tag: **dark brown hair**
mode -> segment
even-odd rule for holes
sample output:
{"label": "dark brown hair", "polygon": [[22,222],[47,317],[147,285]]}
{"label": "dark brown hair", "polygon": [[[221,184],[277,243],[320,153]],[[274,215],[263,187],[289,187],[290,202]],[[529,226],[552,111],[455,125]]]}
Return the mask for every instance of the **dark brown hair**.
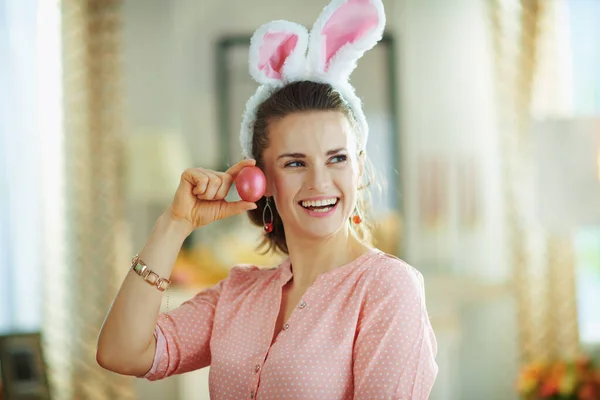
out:
{"label": "dark brown hair", "polygon": [[[264,170],[263,154],[269,145],[268,127],[270,122],[275,119],[280,119],[292,113],[310,111],[338,111],[344,114],[356,129],[356,121],[349,105],[335,89],[329,84],[306,81],[301,81],[289,84],[279,89],[259,106],[253,131],[252,146],[252,156],[256,160],[257,166]],[[272,200],[270,204],[273,214],[273,230],[269,233],[265,232],[264,240],[259,247],[267,247],[266,251],[279,251],[287,254],[288,252],[283,223]],[[370,198],[368,191],[363,189],[370,184],[372,179],[368,179],[369,183],[360,186],[356,207],[362,219],[360,224],[351,224],[359,238],[367,242],[371,242],[371,233],[367,213],[369,212]],[[266,203],[266,198],[262,197],[257,203],[257,209],[248,212],[250,220],[256,225],[263,227],[263,213]],[[363,154],[364,160],[363,179],[367,174],[372,176],[372,169],[365,154]],[[267,210],[266,217],[270,216]]]}

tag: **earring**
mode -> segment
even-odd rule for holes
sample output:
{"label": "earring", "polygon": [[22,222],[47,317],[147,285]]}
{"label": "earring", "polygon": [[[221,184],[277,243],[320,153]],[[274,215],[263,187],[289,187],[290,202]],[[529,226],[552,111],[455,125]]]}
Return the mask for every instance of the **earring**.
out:
{"label": "earring", "polygon": [[[272,209],[270,205],[269,197],[266,197],[266,204],[263,210],[263,217],[262,215],[263,225],[264,231],[268,233],[272,232],[273,228],[273,213]],[[266,221],[266,212],[268,208],[268,210],[270,215],[269,222]]]}
{"label": "earring", "polygon": [[362,219],[360,214],[357,208],[355,208],[354,213],[354,214],[352,217],[352,221],[353,223],[358,225],[359,224],[362,222]]}

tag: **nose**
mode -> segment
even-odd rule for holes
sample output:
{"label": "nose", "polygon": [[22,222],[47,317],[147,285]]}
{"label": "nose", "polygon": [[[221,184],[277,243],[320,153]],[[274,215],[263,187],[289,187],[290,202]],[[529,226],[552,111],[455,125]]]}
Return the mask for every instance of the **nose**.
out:
{"label": "nose", "polygon": [[308,189],[313,190],[319,192],[324,192],[331,187],[331,175],[327,168],[315,167],[310,170],[308,174],[308,181],[307,183]]}

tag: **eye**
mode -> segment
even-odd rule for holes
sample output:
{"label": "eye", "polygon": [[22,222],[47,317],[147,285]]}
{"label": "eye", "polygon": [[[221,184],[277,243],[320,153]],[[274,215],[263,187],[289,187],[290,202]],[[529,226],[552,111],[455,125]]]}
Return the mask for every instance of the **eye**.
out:
{"label": "eye", "polygon": [[346,154],[339,154],[341,155],[337,155],[331,158],[330,161],[334,163],[341,163],[347,161],[347,157],[348,158]]}
{"label": "eye", "polygon": [[293,168],[302,166],[304,164],[300,161],[291,161],[285,164],[284,163],[284,167],[291,167]]}

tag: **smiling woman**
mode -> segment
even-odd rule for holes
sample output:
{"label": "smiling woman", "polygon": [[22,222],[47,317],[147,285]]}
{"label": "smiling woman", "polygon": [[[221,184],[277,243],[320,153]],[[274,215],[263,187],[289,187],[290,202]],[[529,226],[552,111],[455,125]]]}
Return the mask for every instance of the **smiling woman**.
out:
{"label": "smiling woman", "polygon": [[[156,380],[210,366],[210,398],[310,399],[428,399],[437,374],[437,343],[426,309],[423,276],[414,268],[373,246],[363,216],[367,210],[369,177],[366,148],[369,129],[361,104],[348,80],[359,58],[379,41],[386,21],[381,0],[334,0],[322,13],[309,36],[305,28],[287,21],[276,21],[259,28],[251,40],[250,73],[261,85],[249,100],[242,120],[240,140],[243,158],[224,172],[195,168],[184,171],[172,204],[160,218],[141,253],[132,261],[132,268],[109,312],[99,338],[97,358],[101,366],[116,372]],[[254,223],[264,229],[265,244],[287,257],[273,269],[245,264],[235,265],[226,278],[165,315],[158,311],[180,245],[193,230],[246,211]],[[259,167],[267,178],[264,196],[255,203],[246,201],[229,202],[225,199],[235,179],[246,167]]]}

